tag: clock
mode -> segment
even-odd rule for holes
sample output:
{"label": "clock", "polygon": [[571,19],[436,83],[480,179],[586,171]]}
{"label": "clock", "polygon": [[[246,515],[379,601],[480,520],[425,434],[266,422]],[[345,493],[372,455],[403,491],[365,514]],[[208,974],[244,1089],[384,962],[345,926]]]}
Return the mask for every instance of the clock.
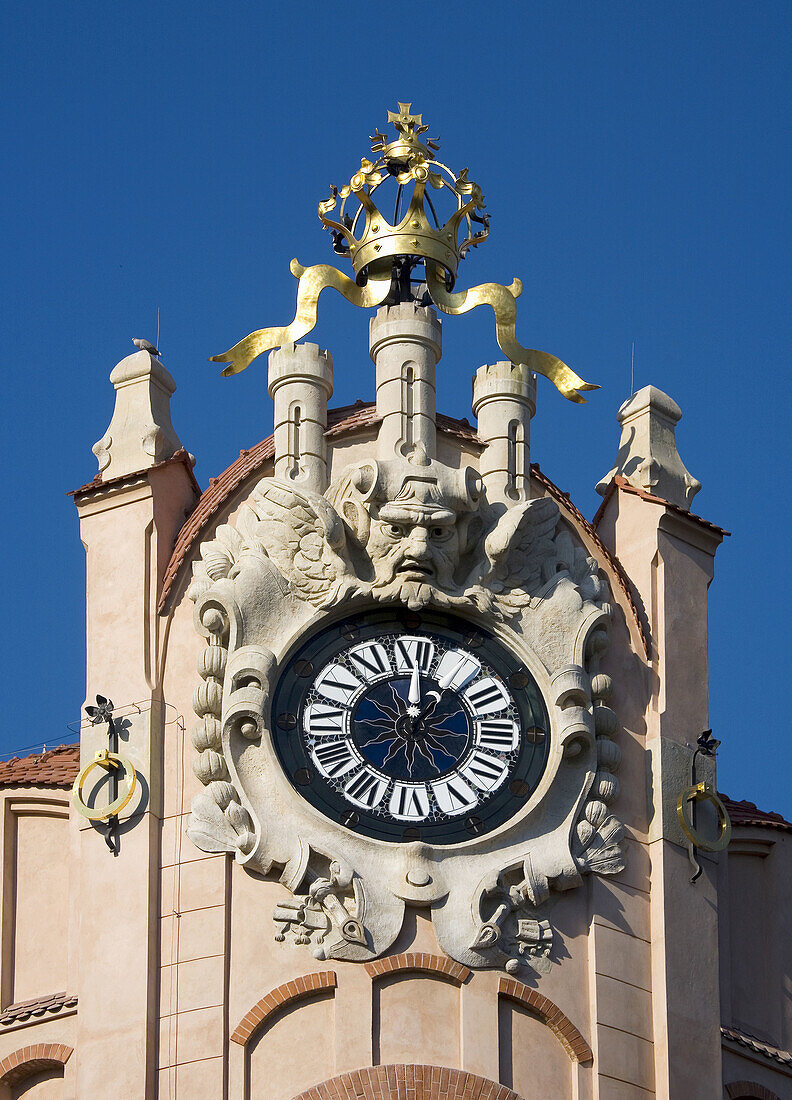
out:
{"label": "clock", "polygon": [[276,754],[289,781],[311,805],[329,818],[361,834],[384,841],[423,840],[446,844],[461,842],[494,830],[517,813],[538,785],[547,764],[550,745],[549,715],[536,682],[522,661],[487,631],[456,617],[437,612],[414,613],[394,608],[366,612],[328,626],[300,645],[285,664],[272,698],[272,731]]}

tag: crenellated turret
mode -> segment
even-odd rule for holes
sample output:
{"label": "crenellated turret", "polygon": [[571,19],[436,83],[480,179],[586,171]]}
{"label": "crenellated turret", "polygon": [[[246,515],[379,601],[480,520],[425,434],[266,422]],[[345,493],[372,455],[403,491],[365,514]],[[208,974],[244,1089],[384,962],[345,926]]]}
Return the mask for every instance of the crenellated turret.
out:
{"label": "crenellated turret", "polygon": [[478,436],[487,445],[480,462],[480,471],[490,504],[510,505],[529,499],[530,465],[530,422],[536,410],[536,376],[527,367],[506,361],[479,367],[473,381],[473,412],[478,421]]}
{"label": "crenellated turret", "polygon": [[304,482],[316,492],[323,492],[327,485],[327,460],[325,434],[327,423],[327,403],[333,392],[333,366],[331,353],[312,343],[298,344],[291,343],[273,352],[269,355],[269,395],[274,401],[275,475],[279,480]]}
{"label": "crenellated turret", "polygon": [[428,458],[434,458],[436,449],[436,397],[435,370],[442,349],[442,326],[433,309],[412,302],[406,302],[397,305],[381,307],[370,321],[370,353],[376,367],[376,397],[377,413],[382,419],[378,440],[380,457],[386,460],[395,454],[408,455],[419,442],[423,445]]}

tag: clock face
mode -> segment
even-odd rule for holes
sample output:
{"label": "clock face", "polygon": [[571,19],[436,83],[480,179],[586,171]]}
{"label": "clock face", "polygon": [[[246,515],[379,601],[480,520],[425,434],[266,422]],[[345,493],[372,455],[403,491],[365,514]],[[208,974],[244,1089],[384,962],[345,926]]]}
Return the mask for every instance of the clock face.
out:
{"label": "clock face", "polygon": [[325,815],[364,835],[390,841],[423,839],[441,844],[467,840],[492,830],[515,814],[537,786],[549,757],[550,727],[546,708],[535,681],[523,664],[493,637],[459,619],[439,613],[377,610],[342,621],[316,634],[289,660],[273,696],[272,720],[274,744],[284,772],[300,794]]}

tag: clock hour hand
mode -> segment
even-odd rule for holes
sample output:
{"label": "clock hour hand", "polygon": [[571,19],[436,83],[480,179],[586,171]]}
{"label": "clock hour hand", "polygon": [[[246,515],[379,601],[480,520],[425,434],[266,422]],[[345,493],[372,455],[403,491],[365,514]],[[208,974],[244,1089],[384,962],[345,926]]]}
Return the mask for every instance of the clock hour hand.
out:
{"label": "clock hour hand", "polygon": [[466,663],[466,657],[460,657],[450,670],[445,673],[443,677],[439,679],[438,683],[441,693],[448,689],[452,684],[457,674]]}
{"label": "clock hour hand", "polygon": [[439,691],[431,691],[427,693],[427,704],[421,714],[423,721],[431,716],[439,703],[443,693],[451,687],[457,675],[466,663],[465,657],[460,657],[457,661],[438,681]]}

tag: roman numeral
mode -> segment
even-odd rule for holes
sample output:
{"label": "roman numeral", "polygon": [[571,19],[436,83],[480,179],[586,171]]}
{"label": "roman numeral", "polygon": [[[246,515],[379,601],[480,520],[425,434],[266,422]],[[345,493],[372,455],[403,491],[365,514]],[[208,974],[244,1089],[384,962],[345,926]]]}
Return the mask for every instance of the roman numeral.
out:
{"label": "roman numeral", "polygon": [[440,809],[446,814],[453,815],[467,811],[476,805],[478,801],[478,795],[461,776],[455,775],[447,779],[434,782],[431,786]]}
{"label": "roman numeral", "polygon": [[375,773],[365,768],[350,779],[343,791],[349,800],[368,809],[375,807],[381,801],[388,784]]}
{"label": "roman numeral", "polygon": [[460,773],[481,789],[491,790],[502,782],[508,770],[506,765],[496,758],[492,757],[476,748],[466,764],[460,769]]}
{"label": "roman numeral", "polygon": [[392,816],[405,820],[422,820],[429,814],[429,800],[425,786],[411,786],[396,782],[394,786],[389,803],[389,809]]}
{"label": "roman numeral", "polygon": [[477,682],[465,690],[463,694],[475,714],[479,716],[504,709],[509,704],[509,697],[503,685],[492,677],[488,677]]}
{"label": "roman numeral", "polygon": [[313,703],[306,708],[304,716],[304,727],[307,733],[313,736],[324,736],[344,733],[344,717],[347,712],[340,708],[318,703]]}
{"label": "roman numeral", "polygon": [[509,752],[516,748],[519,742],[518,726],[514,721],[507,719],[488,719],[476,722],[476,742],[480,747],[499,752]]}
{"label": "roman numeral", "polygon": [[443,655],[434,674],[442,690],[452,689],[458,691],[480,672],[481,666],[475,658],[459,649],[451,649]]}
{"label": "roman numeral", "polygon": [[314,686],[319,693],[329,699],[347,704],[364,685],[354,674],[339,664],[331,664],[321,673]]}
{"label": "roman numeral", "polygon": [[358,647],[349,651],[349,657],[363,677],[368,681],[375,679],[391,671],[391,667],[386,650],[382,645],[376,643]]}
{"label": "roman numeral", "polygon": [[396,640],[394,646],[397,669],[401,671],[411,671],[416,664],[423,673],[428,674],[433,660],[435,649],[434,644],[425,639],[413,637],[403,637]]}
{"label": "roman numeral", "polygon": [[312,751],[312,755],[321,772],[329,778],[333,778],[346,772],[359,763],[358,758],[352,753],[349,741],[328,740],[316,746]]}

